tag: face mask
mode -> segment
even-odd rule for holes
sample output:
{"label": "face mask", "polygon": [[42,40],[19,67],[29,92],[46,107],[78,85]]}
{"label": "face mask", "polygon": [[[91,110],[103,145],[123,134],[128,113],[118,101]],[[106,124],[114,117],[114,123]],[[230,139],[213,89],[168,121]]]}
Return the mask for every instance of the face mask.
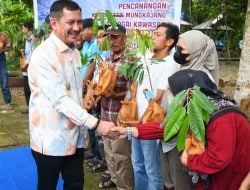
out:
{"label": "face mask", "polygon": [[174,60],[181,65],[183,65],[189,62],[190,60],[185,59],[190,55],[187,53],[185,53],[185,54],[181,52],[182,48],[178,46],[177,45],[176,50],[174,54]]}

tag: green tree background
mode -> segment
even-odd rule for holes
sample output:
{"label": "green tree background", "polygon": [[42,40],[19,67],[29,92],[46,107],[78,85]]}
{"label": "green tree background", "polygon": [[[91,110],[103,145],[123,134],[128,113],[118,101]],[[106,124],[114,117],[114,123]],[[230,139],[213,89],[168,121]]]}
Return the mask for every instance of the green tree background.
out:
{"label": "green tree background", "polygon": [[7,56],[8,62],[8,66],[9,70],[14,70],[19,67],[18,62],[20,55],[19,49],[23,48],[24,46],[23,36],[21,31],[23,23],[28,20],[33,20],[33,13],[31,1],[8,0],[0,0],[0,31],[6,33],[8,36],[10,40],[13,49]]}
{"label": "green tree background", "polygon": [[215,18],[221,13],[223,13],[223,18],[220,22],[220,24],[224,24],[230,26],[235,31],[231,32],[228,32],[227,42],[230,48],[234,49],[238,47],[238,43],[243,37],[244,26],[248,0],[236,0],[238,1],[232,0],[182,0],[182,9],[186,14],[186,19],[190,22],[195,26],[201,23],[210,19]]}

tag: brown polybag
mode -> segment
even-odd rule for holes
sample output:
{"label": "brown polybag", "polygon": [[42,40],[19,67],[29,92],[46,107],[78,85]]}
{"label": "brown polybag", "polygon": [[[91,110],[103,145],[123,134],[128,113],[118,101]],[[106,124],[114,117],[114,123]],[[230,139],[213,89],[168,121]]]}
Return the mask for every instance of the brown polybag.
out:
{"label": "brown polybag", "polygon": [[186,150],[188,155],[200,154],[204,152],[205,150],[205,144],[204,142],[200,142],[191,131],[189,131],[186,137],[185,144],[185,150]]}
{"label": "brown polybag", "polygon": [[100,67],[100,74],[99,79],[96,90],[95,94],[98,96],[102,95],[103,96],[109,95],[108,90],[112,91],[114,88],[116,83],[117,75],[118,74],[115,70],[114,71],[115,67],[113,64],[107,65],[109,64],[102,64]]}
{"label": "brown polybag", "polygon": [[84,97],[83,106],[83,108],[87,110],[88,111],[94,106],[95,102],[94,96],[94,92],[96,87],[96,83],[92,82],[89,80],[88,79],[86,83],[88,87],[88,88],[87,92]]}
{"label": "brown polybag", "polygon": [[148,106],[144,114],[143,115],[142,120],[142,124],[149,122],[160,121],[162,121],[164,119],[165,113],[163,109],[154,99],[150,99],[148,103]]}
{"label": "brown polybag", "polygon": [[132,84],[130,87],[129,91],[130,93],[130,97],[128,100],[127,96],[124,101],[121,101],[122,105],[122,106],[119,112],[119,119],[118,123],[123,126],[126,121],[137,121],[138,119],[138,109],[136,100],[135,100],[137,88],[137,84]]}

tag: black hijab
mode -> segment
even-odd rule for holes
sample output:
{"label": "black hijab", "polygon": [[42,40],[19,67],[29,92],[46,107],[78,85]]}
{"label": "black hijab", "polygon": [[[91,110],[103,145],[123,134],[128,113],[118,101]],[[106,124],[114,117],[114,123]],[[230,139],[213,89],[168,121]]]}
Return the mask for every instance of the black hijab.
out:
{"label": "black hijab", "polygon": [[177,72],[170,77],[168,79],[169,85],[173,95],[175,95],[181,91],[196,86],[200,87],[200,90],[211,99],[214,103],[219,104],[219,107],[223,107],[229,105],[234,106],[235,102],[235,101],[228,97],[221,91],[218,90],[216,85],[209,77],[204,71],[203,71],[187,69],[185,70],[181,70]]}

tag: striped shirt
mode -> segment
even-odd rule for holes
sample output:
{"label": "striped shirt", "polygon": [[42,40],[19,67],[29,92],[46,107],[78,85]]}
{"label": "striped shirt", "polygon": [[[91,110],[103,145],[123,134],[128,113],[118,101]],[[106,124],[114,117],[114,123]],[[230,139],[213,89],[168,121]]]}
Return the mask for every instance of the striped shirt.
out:
{"label": "striped shirt", "polygon": [[57,36],[52,33],[49,38],[48,38],[37,47],[33,52],[28,70],[29,82],[31,93],[29,108],[30,145],[33,150],[46,155],[59,156],[71,155],[75,153],[76,148],[82,148],[84,145],[83,127],[92,128],[96,125],[97,119],[90,115],[84,110],[82,108],[82,100],[81,96],[82,88],[81,71],[82,67],[79,53],[77,49],[69,47],[60,40]]}

